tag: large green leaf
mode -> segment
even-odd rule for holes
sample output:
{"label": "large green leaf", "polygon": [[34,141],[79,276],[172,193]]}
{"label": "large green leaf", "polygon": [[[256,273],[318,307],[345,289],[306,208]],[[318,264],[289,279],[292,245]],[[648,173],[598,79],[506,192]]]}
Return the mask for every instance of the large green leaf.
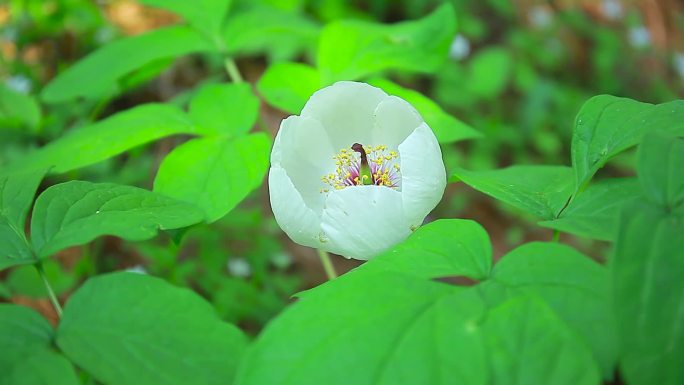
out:
{"label": "large green leaf", "polygon": [[45,257],[61,249],[75,245],[84,244],[102,235],[112,235],[131,240],[143,240],[155,236],[158,230],[182,228],[202,221],[203,215],[195,206],[159,194],[135,187],[105,183],[93,183],[82,181],[72,181],[50,187],[39,196],[34,207],[31,224],[31,238],[33,246],[40,257]]}
{"label": "large green leaf", "polygon": [[198,133],[206,135],[218,135],[235,136],[247,133],[252,127],[257,119],[259,107],[259,100],[252,91],[251,86],[247,83],[232,84],[209,84],[200,89],[190,102],[189,111],[189,116],[196,125]]}
{"label": "large green leaf", "polygon": [[416,91],[405,88],[388,80],[380,78],[369,80],[369,84],[380,88],[391,95],[395,95],[407,101],[412,104],[425,120],[428,125],[432,128],[437,138],[440,143],[450,143],[462,140],[479,138],[483,135],[468,125],[448,114],[429,98]]}
{"label": "large green leaf", "polygon": [[187,142],[172,151],[162,162],[154,182],[154,190],[180,200],[192,203],[204,210],[206,221],[211,222],[218,220],[231,210],[254,189],[260,185],[268,167],[270,140],[263,132],[234,139],[215,137],[196,139]]}
{"label": "large green leaf", "polygon": [[528,243],[505,255],[495,268],[492,274],[493,280],[515,289],[541,297],[549,306],[566,324],[583,337],[585,343],[590,346],[595,358],[600,364],[604,378],[611,378],[617,358],[617,338],[612,310],[608,296],[608,273],[605,268],[566,245],[547,243]]}
{"label": "large green leaf", "polygon": [[645,136],[643,141],[639,148],[638,173],[645,195],[658,205],[671,209],[684,203],[684,138],[672,136],[660,131]]}
{"label": "large green leaf", "polygon": [[0,304],[0,359],[0,382],[4,385],[72,385],[80,384],[72,365],[68,360],[51,348],[54,331],[48,322],[39,314],[30,308],[9,304]]}
{"label": "large green leaf", "polygon": [[45,170],[14,173],[5,173],[0,170],[0,270],[13,265],[34,262],[33,254],[24,234],[26,217],[37,189],[45,173]]}
{"label": "large green leaf", "polygon": [[514,166],[498,170],[474,172],[458,168],[451,177],[451,181],[462,181],[475,189],[513,206],[519,209],[543,219],[549,220],[554,219],[566,203],[572,192],[572,169],[562,166]]}
{"label": "large green leaf", "polygon": [[289,113],[294,114],[299,114],[303,108],[310,96],[321,87],[320,75],[316,69],[305,64],[285,62],[271,64],[266,70],[260,79],[257,85],[258,91],[268,103]]}
{"label": "large green leaf", "polygon": [[0,130],[7,128],[25,127],[34,130],[38,127],[41,117],[40,107],[34,98],[30,96],[16,91],[0,83]]}
{"label": "large green leaf", "polygon": [[338,80],[354,80],[390,69],[423,72],[431,72],[437,70],[445,60],[455,32],[456,20],[453,8],[450,4],[444,4],[431,14],[420,20],[404,22],[391,25],[385,25],[356,20],[336,21],[326,25],[320,35],[317,62],[325,84]]}
{"label": "large green leaf", "polygon": [[231,4],[232,0],[196,0],[192,1],[182,0],[140,0],[144,4],[166,9],[175,13],[181,16],[194,28],[205,33],[207,37],[214,39],[219,36],[219,31],[225,16]]}
{"label": "large green leaf", "polygon": [[57,333],[57,344],[70,359],[95,377],[100,382],[113,385],[124,384],[231,384],[236,368],[245,348],[246,338],[238,328],[221,321],[210,304],[188,289],[177,288],[159,279],[135,273],[115,273],[96,277],[87,281],[67,302]]}
{"label": "large green leaf", "polygon": [[13,170],[31,170],[48,169],[53,173],[62,173],[93,164],[117,155],[125,151],[138,146],[167,136],[179,134],[194,134],[195,130],[192,124],[185,114],[179,109],[170,105],[156,104],[147,104],[130,109],[88,126],[77,128],[60,138],[16,161],[8,166]]}
{"label": "large green leaf", "polygon": [[320,27],[313,21],[305,17],[301,13],[289,12],[273,7],[258,5],[252,3],[249,8],[237,10],[229,15],[222,32],[228,54],[238,56],[265,53],[274,61],[292,59],[299,53],[303,51],[314,51]]}
{"label": "large green leaf", "polygon": [[419,228],[406,240],[391,250],[373,259],[373,263],[364,264],[361,271],[395,271],[427,278],[454,276],[463,276],[479,280],[486,279],[489,275],[492,263],[492,250],[489,238],[485,230],[476,222],[470,220],[450,219],[444,219],[430,223]]}
{"label": "large green leaf", "polygon": [[576,118],[573,134],[571,154],[573,167],[575,172],[576,191],[581,190],[598,170],[613,156],[639,143],[645,133],[658,129],[664,130],[673,134],[684,135],[684,100],[679,100],[657,105],[642,103],[633,100],[606,95],[602,95],[591,98],[583,105]]}
{"label": "large green leaf", "polygon": [[44,88],[41,95],[45,102],[54,103],[72,100],[80,97],[89,98],[101,98],[116,94],[119,89],[118,83],[121,78],[137,69],[160,59],[177,57],[191,53],[214,50],[214,46],[211,41],[199,33],[185,26],[173,26],[154,30],[145,34],[124,38],[105,45],[78,62],[61,73]]}
{"label": "large green leaf", "polygon": [[587,189],[576,196],[556,219],[539,222],[539,225],[591,239],[598,239],[611,241],[615,239],[618,223],[618,219],[621,207],[627,202],[634,200],[640,195],[640,189],[636,178],[621,178],[604,180],[589,185]]}

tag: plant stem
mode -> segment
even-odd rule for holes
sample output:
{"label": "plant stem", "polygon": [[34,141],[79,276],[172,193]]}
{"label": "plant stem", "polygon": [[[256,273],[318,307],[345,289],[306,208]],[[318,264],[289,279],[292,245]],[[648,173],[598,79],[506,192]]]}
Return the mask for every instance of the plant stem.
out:
{"label": "plant stem", "polygon": [[50,300],[57,313],[60,319],[62,315],[62,310],[61,306],[53,289],[48,280],[43,267],[42,263],[40,261],[34,264],[45,286]]}
{"label": "plant stem", "polygon": [[554,230],[553,233],[552,242],[558,243],[559,241],[560,236],[560,232],[558,230]]}
{"label": "plant stem", "polygon": [[329,255],[328,252],[318,248],[318,254],[329,281],[337,278],[337,274],[334,268]]}
{"label": "plant stem", "polygon": [[240,83],[244,81],[242,76],[235,62],[232,58],[228,57],[229,58],[226,58],[224,63],[225,65],[226,70],[232,82],[236,83]]}

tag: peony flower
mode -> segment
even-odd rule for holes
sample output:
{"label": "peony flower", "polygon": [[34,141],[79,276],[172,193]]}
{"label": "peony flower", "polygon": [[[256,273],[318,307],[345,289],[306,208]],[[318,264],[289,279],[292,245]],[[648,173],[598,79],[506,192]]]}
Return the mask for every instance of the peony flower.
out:
{"label": "peony flower", "polygon": [[273,146],[269,176],[270,199],[276,221],[292,240],[299,244],[324,250],[350,258],[366,260],[384,251],[403,240],[422,223],[427,215],[441,199],[446,185],[446,174],[439,145],[433,132],[413,107],[401,98],[390,96],[378,88],[363,83],[343,81],[322,89],[312,95],[299,116],[291,116],[283,120]]}

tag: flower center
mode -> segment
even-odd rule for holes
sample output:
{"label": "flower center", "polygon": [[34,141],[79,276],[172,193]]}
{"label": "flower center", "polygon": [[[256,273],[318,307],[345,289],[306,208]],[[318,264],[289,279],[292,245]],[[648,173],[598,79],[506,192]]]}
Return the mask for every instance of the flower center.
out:
{"label": "flower center", "polygon": [[352,186],[369,185],[383,186],[399,190],[401,178],[398,151],[390,150],[385,145],[367,146],[356,143],[348,149],[342,149],[331,158],[335,161],[335,169],[333,173],[322,176],[321,181],[328,186],[321,190],[321,194],[329,192],[329,186],[337,190]]}

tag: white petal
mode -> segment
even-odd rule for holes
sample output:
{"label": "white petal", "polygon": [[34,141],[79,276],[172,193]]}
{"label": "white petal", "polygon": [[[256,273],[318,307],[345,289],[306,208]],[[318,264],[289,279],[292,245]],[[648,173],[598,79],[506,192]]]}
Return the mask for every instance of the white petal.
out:
{"label": "white petal", "polygon": [[395,96],[389,96],[378,105],[375,111],[375,118],[376,126],[373,135],[371,145],[386,145],[395,150],[417,127],[421,125],[424,121],[418,112],[407,101]]}
{"label": "white petal", "polygon": [[350,258],[365,260],[377,255],[405,239],[411,232],[410,225],[403,215],[401,193],[388,187],[374,186],[355,186],[331,192],[326,201],[322,216],[321,228],[327,241],[322,244],[322,249]]}
{"label": "white petal", "polygon": [[374,124],[374,111],[381,101],[387,97],[386,93],[380,89],[363,83],[343,81],[324,88],[314,93],[306,104],[302,111],[301,116],[314,118],[320,122],[330,137],[330,141],[335,149],[348,148],[355,143],[371,144],[372,138],[371,134]]}
{"label": "white petal", "polygon": [[404,214],[413,225],[420,225],[429,212],[438,204],[442,197],[446,184],[446,173],[439,145],[433,132],[426,124],[422,124],[398,147],[401,161],[401,172],[402,178],[401,191]]}
{"label": "white petal", "polygon": [[308,207],[319,213],[322,208],[325,197],[319,192],[322,188],[326,187],[321,180],[322,176],[332,172],[335,168],[335,164],[332,158],[335,153],[331,146],[326,133],[318,121],[308,117],[291,116],[283,121],[274,143],[271,158],[272,165],[284,168],[290,179]]}
{"label": "white petal", "polygon": [[285,170],[277,166],[273,166],[270,170],[268,178],[270,198],[273,213],[278,224],[293,241],[302,245],[316,248],[320,248],[320,235],[321,229],[319,216],[307,206],[288,176]]}

